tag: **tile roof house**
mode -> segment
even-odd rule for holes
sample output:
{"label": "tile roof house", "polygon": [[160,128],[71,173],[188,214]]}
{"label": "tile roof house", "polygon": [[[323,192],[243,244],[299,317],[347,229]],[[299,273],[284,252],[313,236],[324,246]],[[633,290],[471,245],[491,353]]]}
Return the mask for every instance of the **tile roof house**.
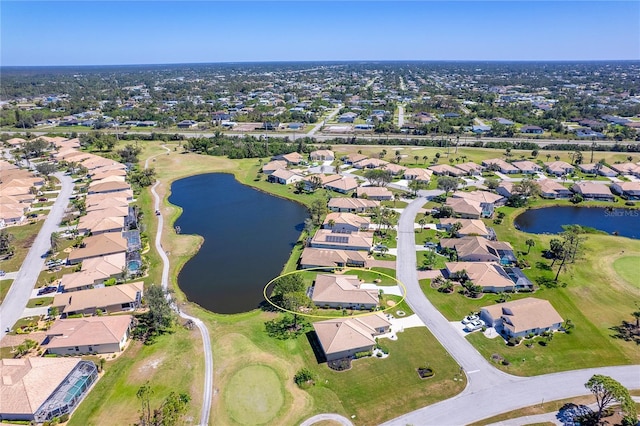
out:
{"label": "tile roof house", "polygon": [[525,160],[521,161],[516,161],[512,163],[511,164],[519,169],[521,173],[528,174],[534,174],[542,170],[542,168],[537,164],[531,161]]}
{"label": "tile roof house", "polygon": [[620,174],[627,175],[634,175],[640,177],[640,165],[628,162],[630,163],[610,164],[610,168]]}
{"label": "tile roof house", "polygon": [[366,198],[370,200],[385,201],[389,201],[393,199],[393,195],[391,191],[384,187],[368,186],[366,187],[358,187],[356,190],[356,194],[358,198]]}
{"label": "tile roof house", "polygon": [[419,182],[427,183],[430,182],[433,173],[431,170],[419,168],[409,168],[404,171],[404,178],[408,180],[415,180]]}
{"label": "tile roof house", "polygon": [[60,279],[60,285],[63,292],[70,292],[92,288],[96,285],[101,284],[105,281],[111,278],[119,278],[123,277],[126,266],[126,253],[118,253],[116,254],[91,258],[83,261],[81,271],[63,275]]}
{"label": "tile roof house", "polygon": [[380,206],[380,202],[375,200],[359,198],[335,197],[329,200],[328,205],[329,210],[333,212],[339,212],[362,213],[368,212],[377,208]]}
{"label": "tile roof house", "polygon": [[377,289],[364,289],[360,288],[361,283],[358,277],[353,275],[318,274],[313,285],[311,298],[314,304],[319,307],[362,309],[373,309],[379,305],[379,294]]}
{"label": "tile roof house", "polygon": [[120,181],[111,181],[109,182],[97,181],[89,183],[88,194],[106,194],[117,193],[123,191],[131,191],[131,187],[128,183]]}
{"label": "tile roof house", "polygon": [[55,322],[50,329],[46,331],[46,338],[45,342],[47,354],[72,355],[92,353],[115,353],[123,350],[128,339],[133,317],[129,315],[116,315],[114,316],[102,316],[68,319],[62,319]]}
{"label": "tile roof house", "polygon": [[353,164],[369,158],[365,155],[356,153],[353,153],[342,157],[342,161],[346,164]]}
{"label": "tile roof house", "polygon": [[126,253],[127,249],[127,240],[118,233],[105,233],[99,235],[86,238],[83,241],[84,247],[73,250],[69,253],[67,261],[70,264],[75,264],[87,259],[120,253]]}
{"label": "tile roof house", "polygon": [[452,197],[446,199],[446,206],[451,207],[456,217],[467,219],[480,219],[483,215],[483,210],[479,202],[473,200],[469,200],[461,198],[450,198]]}
{"label": "tile roof house", "polygon": [[540,190],[541,197],[554,199],[557,198],[570,198],[573,194],[569,189],[555,181],[551,179],[542,179],[538,181],[537,180]]}
{"label": "tile roof house", "polygon": [[610,187],[612,191],[624,197],[629,200],[640,200],[640,182],[614,182]]}
{"label": "tile roof house", "polygon": [[368,315],[351,318],[337,318],[313,323],[313,327],[326,357],[327,361],[353,357],[356,353],[369,351],[373,349],[376,344],[375,337],[390,331],[390,323],[383,314],[377,313]]}
{"label": "tile roof house", "polygon": [[281,159],[286,161],[288,165],[297,165],[304,162],[305,160],[304,156],[297,152],[294,152],[290,153],[278,156],[277,159]]}
{"label": "tile roof house", "polygon": [[495,327],[497,331],[510,337],[523,337],[529,334],[533,334],[537,335],[547,331],[559,330],[564,320],[553,307],[549,301],[530,297],[526,298],[488,306],[481,308],[480,315],[481,319],[489,326]]}
{"label": "tile roof house", "polygon": [[442,238],[439,243],[440,248],[446,248],[455,249],[457,256],[458,262],[497,262],[503,265],[510,265],[517,261],[512,247],[508,242],[491,241],[479,236],[468,236],[460,238]]}
{"label": "tile roof house", "polygon": [[304,180],[304,177],[290,170],[284,169],[279,169],[270,174],[269,174],[267,178],[269,182],[276,183],[284,185],[288,185],[300,181]]}
{"label": "tile roof house", "polygon": [[101,210],[95,210],[80,218],[77,227],[78,232],[83,235],[90,233],[93,235],[98,235],[103,233],[118,232],[123,232],[125,225],[125,216],[111,217],[104,215]]}
{"label": "tile roof house", "polygon": [[314,235],[310,242],[310,247],[317,248],[333,249],[356,250],[371,251],[373,244],[373,233],[369,232],[356,232],[348,234],[342,233],[336,233],[327,229],[319,229]]}
{"label": "tile roof house", "polygon": [[311,161],[331,161],[335,160],[335,155],[333,151],[329,150],[316,150],[311,152],[309,156]]}
{"label": "tile roof house", "polygon": [[397,164],[391,163],[389,163],[384,166],[384,170],[388,171],[394,176],[403,174],[404,172],[407,168],[403,166]]}
{"label": "tile roof house", "polygon": [[557,176],[560,176],[571,173],[575,168],[571,165],[563,161],[556,161],[552,162],[545,162],[544,164],[546,167],[546,171]]}
{"label": "tile roof house", "polygon": [[450,230],[453,224],[459,222],[462,226],[456,235],[460,237],[469,236],[479,236],[490,239],[493,239],[494,233],[487,228],[482,220],[476,219],[447,218],[442,218],[438,227],[438,228]]}
{"label": "tile roof house", "polygon": [[324,185],[325,189],[345,194],[352,191],[356,190],[358,187],[358,182],[356,178],[348,176],[344,176],[339,179],[335,179],[328,182]]}
{"label": "tile roof house", "polygon": [[520,169],[507,162],[503,160],[498,158],[483,160],[482,163],[483,166],[490,170],[496,170],[502,173],[507,174],[511,174],[520,173]]}
{"label": "tile roof house", "polygon": [[588,173],[593,174],[597,173],[599,175],[609,177],[614,177],[618,175],[617,172],[604,165],[600,165],[598,168],[598,163],[592,163],[588,164],[579,164],[578,167],[583,173]]}
{"label": "tile roof house", "polygon": [[480,175],[482,172],[484,168],[481,166],[475,163],[471,162],[465,162],[467,163],[454,164],[454,167],[463,171],[468,175]]}
{"label": "tile roof house", "polygon": [[446,271],[449,276],[456,273],[466,272],[466,277],[476,285],[481,286],[484,292],[493,292],[495,293],[516,290],[516,286],[502,266],[497,263],[491,262],[446,262]]}
{"label": "tile roof house", "polygon": [[615,197],[614,196],[607,185],[586,181],[575,183],[571,188],[571,190],[580,195],[586,200],[590,200],[613,201]]}
{"label": "tile roof house", "polygon": [[452,166],[447,164],[437,165],[429,166],[428,169],[432,171],[434,175],[440,176],[444,176],[448,175],[449,176],[460,177],[469,174],[461,169]]}
{"label": "tile roof house", "polygon": [[306,247],[302,252],[299,263],[301,269],[316,268],[323,268],[332,269],[338,267],[343,267],[347,266],[354,267],[367,267],[368,263],[368,253],[353,250],[325,249]]}
{"label": "tile roof house", "polygon": [[0,419],[5,420],[34,421],[39,424],[65,414],[69,414],[83,400],[91,386],[98,378],[97,367],[92,361],[84,361],[78,358],[59,358],[30,357],[18,359],[0,359],[0,370],[2,377],[0,384]]}
{"label": "tile roof house", "polygon": [[385,166],[390,163],[387,161],[375,158],[366,158],[353,164],[353,167],[357,169],[372,169],[381,167]]}
{"label": "tile roof house", "polygon": [[329,229],[335,232],[344,233],[348,233],[368,230],[372,220],[368,217],[361,216],[351,213],[342,213],[332,212],[327,215],[322,226],[325,229]]}
{"label": "tile roof house", "polygon": [[508,198],[514,195],[514,183],[509,181],[501,181],[497,188],[496,187],[496,192],[504,197]]}
{"label": "tile roof house", "polygon": [[96,313],[98,309],[106,313],[120,312],[133,310],[140,307],[143,294],[143,282],[136,282],[105,287],[88,289],[69,293],[59,293],[55,295],[52,307],[57,307],[59,311],[64,317],[75,314],[92,315]]}
{"label": "tile roof house", "polygon": [[284,169],[286,169],[287,165],[287,162],[283,160],[274,160],[263,165],[262,168],[262,172],[267,175],[271,174],[277,170]]}

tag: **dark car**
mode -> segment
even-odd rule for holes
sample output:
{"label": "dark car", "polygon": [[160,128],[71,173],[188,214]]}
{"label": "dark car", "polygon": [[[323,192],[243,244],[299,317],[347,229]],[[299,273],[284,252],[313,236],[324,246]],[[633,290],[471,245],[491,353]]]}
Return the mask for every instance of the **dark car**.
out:
{"label": "dark car", "polygon": [[57,292],[58,288],[53,286],[48,286],[40,289],[37,294],[39,296],[52,293]]}

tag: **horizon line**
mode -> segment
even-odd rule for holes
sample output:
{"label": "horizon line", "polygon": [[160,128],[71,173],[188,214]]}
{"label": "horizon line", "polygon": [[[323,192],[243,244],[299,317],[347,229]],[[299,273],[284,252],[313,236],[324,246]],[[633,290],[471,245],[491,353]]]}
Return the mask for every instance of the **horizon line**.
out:
{"label": "horizon line", "polygon": [[632,59],[625,59],[359,59],[339,60],[335,59],[315,60],[282,60],[244,61],[228,61],[194,62],[136,63],[106,64],[60,64],[38,65],[0,65],[0,69],[15,68],[46,68],[95,67],[116,67],[139,66],[193,65],[221,65],[244,64],[283,64],[306,63],[377,63],[381,62],[388,63],[418,63],[422,62],[443,63],[477,63],[481,62],[500,63],[577,63],[600,62],[640,62],[640,58]]}

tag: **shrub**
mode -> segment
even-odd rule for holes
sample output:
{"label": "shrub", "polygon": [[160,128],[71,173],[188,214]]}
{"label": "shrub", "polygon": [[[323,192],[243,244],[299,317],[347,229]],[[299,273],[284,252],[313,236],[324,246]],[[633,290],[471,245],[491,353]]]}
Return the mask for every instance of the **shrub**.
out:
{"label": "shrub", "polygon": [[304,387],[305,385],[312,384],[313,380],[313,375],[310,370],[306,368],[303,368],[297,372],[294,377],[294,381],[300,388]]}
{"label": "shrub", "polygon": [[62,414],[64,415],[60,416],[60,422],[63,423],[68,421],[69,419],[69,414]]}
{"label": "shrub", "polygon": [[389,348],[385,345],[381,343],[380,343],[378,339],[376,339],[376,348],[385,354],[389,354]]}
{"label": "shrub", "polygon": [[354,354],[355,359],[361,359],[359,358],[369,357],[372,355],[372,351],[361,351],[363,352],[358,352]]}
{"label": "shrub", "polygon": [[342,371],[347,370],[351,368],[351,358],[343,358],[338,360],[328,361],[327,363],[328,367],[336,371]]}

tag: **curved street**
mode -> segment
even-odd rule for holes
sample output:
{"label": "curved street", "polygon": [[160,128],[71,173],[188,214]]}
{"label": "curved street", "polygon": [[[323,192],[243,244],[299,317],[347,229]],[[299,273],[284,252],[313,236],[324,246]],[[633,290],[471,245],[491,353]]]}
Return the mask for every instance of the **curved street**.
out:
{"label": "curved street", "polygon": [[61,182],[61,189],[43,225],[16,275],[9,291],[0,308],[0,340],[6,335],[7,328],[11,328],[22,315],[39,275],[43,269],[45,261],[44,254],[51,248],[50,239],[51,233],[58,231],[58,226],[63,217],[73,190],[74,185],[71,177],[59,172],[52,175]]}
{"label": "curved street", "polygon": [[[212,352],[209,332],[205,324],[199,319],[182,312],[177,309],[179,315],[183,318],[192,321],[198,328],[202,337],[205,360],[205,367],[203,397],[199,425],[204,426],[209,425],[209,418],[213,389],[213,365]],[[162,275],[161,282],[162,288],[166,291],[168,288],[170,263],[167,255],[163,248],[161,243],[164,220],[162,215],[157,215],[158,221],[155,239],[155,247],[162,260]],[[151,189],[154,200],[154,210],[160,211],[160,198],[156,191],[156,187],[161,183],[157,180]],[[149,159],[161,154],[158,154],[148,158],[145,162],[145,168],[147,168]],[[168,152],[171,151],[163,145],[164,149]]]}
{"label": "curved street", "polygon": [[416,214],[427,200],[423,196],[410,203],[401,214],[398,227],[397,277],[406,286],[407,292],[406,296],[408,304],[465,372],[469,383],[464,391],[454,397],[403,415],[383,424],[390,426],[404,426],[408,424],[433,425],[461,425],[470,423],[509,411],[537,404],[544,400],[549,401],[572,397],[589,393],[584,385],[593,374],[604,374],[612,377],[630,389],[640,389],[640,365],[604,367],[570,371],[530,377],[520,377],[507,374],[494,367],[462,336],[454,331],[450,324],[425,296],[418,283],[417,273],[414,225]]}

